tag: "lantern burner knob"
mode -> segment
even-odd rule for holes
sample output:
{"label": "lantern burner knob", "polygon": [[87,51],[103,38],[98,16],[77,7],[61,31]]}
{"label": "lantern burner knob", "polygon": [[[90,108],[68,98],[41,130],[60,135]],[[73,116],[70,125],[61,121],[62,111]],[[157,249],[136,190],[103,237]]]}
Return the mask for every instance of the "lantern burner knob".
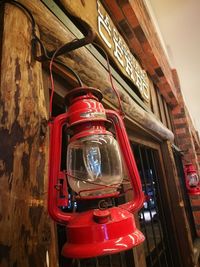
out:
{"label": "lantern burner knob", "polygon": [[97,210],[94,210],[93,214],[93,218],[96,223],[103,224],[107,223],[111,218],[111,215],[109,210],[101,210],[95,209]]}

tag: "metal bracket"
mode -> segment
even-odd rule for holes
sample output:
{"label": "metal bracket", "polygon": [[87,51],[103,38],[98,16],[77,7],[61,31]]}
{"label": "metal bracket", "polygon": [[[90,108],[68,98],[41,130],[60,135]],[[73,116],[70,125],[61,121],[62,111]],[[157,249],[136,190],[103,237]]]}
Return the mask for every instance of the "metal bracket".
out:
{"label": "metal bracket", "polygon": [[39,43],[43,52],[43,54],[39,56],[36,55],[36,51],[34,54],[35,54],[35,59],[38,61],[42,62],[48,60],[50,60],[55,53],[56,53],[56,57],[60,56],[61,55],[77,49],[89,44],[91,44],[94,40],[96,35],[92,29],[93,28],[89,28],[86,36],[80,39],[75,39],[72,41],[63,45],[63,46],[58,49],[51,51],[47,51],[43,44],[42,43],[39,39],[33,39],[32,42],[32,46],[35,51],[36,49],[36,43]]}

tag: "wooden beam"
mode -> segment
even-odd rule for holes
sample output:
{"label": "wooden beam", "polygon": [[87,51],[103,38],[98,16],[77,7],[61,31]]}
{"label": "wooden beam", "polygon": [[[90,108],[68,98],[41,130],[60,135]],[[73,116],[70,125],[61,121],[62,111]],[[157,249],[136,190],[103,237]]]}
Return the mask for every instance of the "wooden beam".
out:
{"label": "wooden beam", "polygon": [[[88,51],[85,47],[83,47],[68,54],[61,57],[60,58],[63,62],[73,69],[78,72],[82,80],[86,85],[99,88],[102,92],[104,96],[104,98],[117,107],[118,107],[118,103],[116,95],[113,93],[106,68],[99,63]],[[41,35],[42,40],[46,47],[50,50],[57,48],[61,45],[68,42],[73,40],[75,37],[57,18],[38,0],[34,1],[22,0],[18,0],[21,2],[32,12],[35,19],[40,29]],[[144,110],[137,104],[133,100],[124,90],[124,88],[118,83],[114,80],[114,85],[118,89],[121,96],[123,108],[126,114],[142,126],[146,128],[151,132],[163,139],[173,140],[173,133],[165,127],[162,123],[157,120],[155,116],[149,113]]]}
{"label": "wooden beam", "polygon": [[0,157],[0,226],[1,231],[0,236],[0,266],[4,267],[11,266],[36,267],[57,266],[56,243],[51,240],[56,240],[54,226],[47,213],[47,188],[48,166],[48,148],[49,146],[47,122],[48,117],[46,105],[45,103],[41,64],[35,61],[32,56],[31,45],[31,23],[25,12],[13,5],[6,4],[3,25],[2,51],[1,64],[0,89]]}

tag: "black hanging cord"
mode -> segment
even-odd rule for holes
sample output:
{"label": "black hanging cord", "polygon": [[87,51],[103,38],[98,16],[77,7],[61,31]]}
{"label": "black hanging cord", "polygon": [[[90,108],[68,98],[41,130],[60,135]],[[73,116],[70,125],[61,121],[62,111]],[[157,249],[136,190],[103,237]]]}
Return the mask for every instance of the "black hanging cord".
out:
{"label": "black hanging cord", "polygon": [[104,55],[106,59],[107,63],[107,68],[109,75],[109,77],[111,85],[112,90],[114,91],[118,100],[119,105],[118,109],[123,119],[125,117],[125,113],[123,109],[122,103],[120,95],[118,91],[115,87],[113,81],[113,80],[110,64],[109,58],[107,53],[104,48],[100,45],[94,42],[92,43],[95,47],[99,48],[101,52],[103,52]]}
{"label": "black hanging cord", "polygon": [[[51,57],[49,57],[48,53],[45,47],[39,37],[37,36],[36,31],[36,23],[34,18],[32,14],[27,7],[26,7],[22,4],[16,1],[12,0],[0,0],[0,5],[2,5],[6,3],[8,3],[16,6],[26,13],[29,16],[32,27],[32,37],[33,37],[32,41],[33,53],[36,59],[36,50],[35,48],[37,43],[39,43],[41,50],[42,53],[47,60],[51,60]],[[66,65],[62,62],[56,59],[54,62],[61,65],[66,68],[69,72],[73,74],[76,79],[80,87],[84,86],[78,74],[72,69],[68,66]]]}
{"label": "black hanging cord", "polygon": [[12,4],[18,7],[22,10],[26,12],[29,16],[32,26],[32,34],[33,36],[38,38],[36,34],[36,24],[34,18],[32,14],[29,10],[28,8],[27,8],[22,4],[16,1],[12,0],[2,0],[1,2],[0,0],[0,5],[7,3]]}
{"label": "black hanging cord", "polygon": [[36,33],[36,25],[35,20],[32,14],[27,7],[26,7],[22,4],[14,0],[2,0],[1,2],[0,0],[0,5],[3,4],[7,3],[12,4],[16,6],[26,13],[29,16],[32,27],[32,50],[35,58],[36,56],[36,44],[39,43],[41,48],[41,50],[44,55],[47,59],[50,59],[47,54],[46,48],[44,46],[39,38]]}
{"label": "black hanging cord", "polygon": [[42,52],[43,58],[44,58],[51,61],[53,56],[53,61],[63,66],[71,73],[72,73],[77,80],[80,87],[84,86],[78,74],[71,68],[59,60],[55,59],[54,57],[78,48],[88,44],[92,43],[102,51],[106,57],[107,63],[110,79],[111,85],[113,90],[116,94],[118,99],[121,116],[122,114],[123,118],[125,114],[122,106],[120,97],[118,92],[115,88],[113,84],[109,61],[108,56],[104,49],[101,46],[94,42],[95,35],[92,30],[91,27],[88,31],[88,32],[87,36],[83,38],[78,40],[76,39],[69,43],[63,45],[55,51],[51,51],[50,55],[39,38],[36,34],[36,25],[35,20],[31,12],[22,4],[16,1],[12,0],[0,0],[0,5],[2,4],[9,3],[14,5],[18,7],[22,10],[26,12],[29,16],[32,26],[32,37],[33,35],[32,43],[32,47],[33,53],[37,61],[38,60],[39,60],[36,55],[36,44],[39,43]]}
{"label": "black hanging cord", "polygon": [[69,72],[73,74],[77,80],[80,87],[83,87],[83,84],[79,76],[73,69],[66,65],[61,61],[57,59],[54,59],[54,62],[60,65],[61,65],[66,68]]}

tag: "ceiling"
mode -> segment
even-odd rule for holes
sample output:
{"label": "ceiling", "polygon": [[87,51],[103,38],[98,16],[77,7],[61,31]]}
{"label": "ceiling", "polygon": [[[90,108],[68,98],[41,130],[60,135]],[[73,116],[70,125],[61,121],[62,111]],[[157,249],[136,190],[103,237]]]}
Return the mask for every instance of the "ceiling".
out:
{"label": "ceiling", "polygon": [[145,2],[149,11],[156,28],[162,44],[169,61],[171,68],[175,68],[178,73],[182,90],[186,105],[188,109],[196,129],[200,134],[200,0],[145,0]]}

